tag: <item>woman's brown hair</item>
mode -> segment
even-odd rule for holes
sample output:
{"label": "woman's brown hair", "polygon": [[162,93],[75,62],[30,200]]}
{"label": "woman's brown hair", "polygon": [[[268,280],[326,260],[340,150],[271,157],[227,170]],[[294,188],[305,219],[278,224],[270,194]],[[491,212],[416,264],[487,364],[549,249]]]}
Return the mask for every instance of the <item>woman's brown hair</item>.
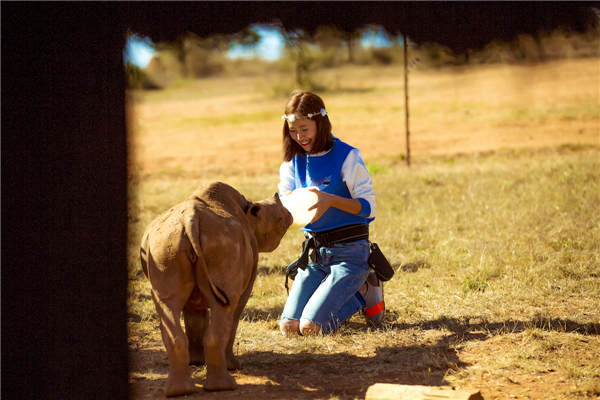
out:
{"label": "woman's brown hair", "polygon": [[[316,128],[317,132],[314,145],[311,152],[316,153],[328,150],[333,146],[334,139],[331,130],[331,124],[327,115],[324,116],[319,113],[321,109],[326,109],[323,100],[317,95],[313,93],[304,91],[294,91],[291,95],[284,112],[287,115],[293,114],[305,116],[309,113],[315,114],[311,119],[316,122]],[[283,127],[283,155],[284,161],[290,161],[297,154],[303,154],[307,152],[295,141],[290,137],[288,121],[285,119]]]}

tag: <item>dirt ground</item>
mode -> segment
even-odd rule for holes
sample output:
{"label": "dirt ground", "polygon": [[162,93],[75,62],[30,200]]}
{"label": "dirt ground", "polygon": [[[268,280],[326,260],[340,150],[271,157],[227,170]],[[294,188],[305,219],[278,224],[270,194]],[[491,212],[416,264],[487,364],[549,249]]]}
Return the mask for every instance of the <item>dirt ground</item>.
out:
{"label": "dirt ground", "polygon": [[[512,339],[506,336],[506,325],[490,331],[491,327],[463,321],[436,321],[435,323],[416,326],[394,324],[385,328],[399,331],[399,337],[395,346],[381,347],[371,345],[351,351],[329,354],[302,352],[282,352],[267,350],[238,355],[243,369],[232,373],[238,384],[237,390],[222,392],[207,392],[202,389],[206,368],[191,366],[192,373],[199,392],[184,397],[196,399],[364,399],[367,389],[375,383],[390,383],[412,385],[441,386],[481,393],[484,399],[537,399],[598,398],[594,394],[564,395],[574,390],[572,383],[567,382],[552,368],[534,374],[514,367],[508,375],[485,370],[486,358],[500,358],[507,347],[514,347],[514,343],[526,328],[525,324],[516,322],[510,327]],[[154,340],[139,348],[131,346],[131,371],[152,370],[156,378],[130,378],[131,398],[141,400],[164,399],[163,388],[169,365],[161,342]],[[590,324],[586,326],[573,326],[569,329],[589,332],[590,336],[584,337],[579,353],[572,356],[588,360],[596,356],[587,351],[588,345],[597,348],[600,343],[600,324]],[[463,387],[453,382],[452,374],[458,374],[465,368],[481,370],[468,379],[468,384]],[[367,327],[354,316],[345,328],[351,334],[367,333]],[[473,344],[468,350],[455,350],[457,342]]]}

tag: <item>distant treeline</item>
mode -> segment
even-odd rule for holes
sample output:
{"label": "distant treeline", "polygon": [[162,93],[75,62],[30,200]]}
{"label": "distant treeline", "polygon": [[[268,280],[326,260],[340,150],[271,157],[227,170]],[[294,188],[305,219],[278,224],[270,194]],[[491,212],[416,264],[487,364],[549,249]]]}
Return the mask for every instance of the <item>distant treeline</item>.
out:
{"label": "distant treeline", "polygon": [[[249,31],[232,38],[224,35],[204,38],[189,34],[174,42],[156,44],[156,55],[146,68],[142,69],[130,63],[125,66],[129,88],[148,89],[162,89],[179,80],[196,79],[219,75],[255,75],[278,72],[295,74],[298,85],[310,87],[310,73],[321,69],[334,68],[350,64],[359,65],[400,65],[404,64],[403,43],[395,38],[390,38],[391,46],[363,48],[359,43],[360,32],[353,34],[344,33],[328,28],[323,28],[310,38],[299,35],[284,35],[286,45],[280,59],[276,61],[266,61],[259,58],[251,59],[231,59],[226,56],[232,40],[250,47],[258,42],[258,36]],[[600,57],[600,28],[595,27],[584,33],[576,33],[560,30],[535,36],[523,34],[509,42],[495,41],[480,49],[474,49],[458,54],[443,46],[435,43],[414,44],[408,39],[408,67],[426,69],[469,65],[503,63],[535,63],[564,58]]]}

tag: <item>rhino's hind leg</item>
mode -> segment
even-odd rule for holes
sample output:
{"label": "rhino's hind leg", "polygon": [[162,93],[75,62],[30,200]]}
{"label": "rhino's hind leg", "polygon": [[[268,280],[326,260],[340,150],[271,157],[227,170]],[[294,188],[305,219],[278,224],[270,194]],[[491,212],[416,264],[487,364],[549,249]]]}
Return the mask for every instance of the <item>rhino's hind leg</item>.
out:
{"label": "rhino's hind leg", "polygon": [[194,309],[191,307],[185,307],[183,311],[185,329],[189,345],[189,350],[190,364],[199,366],[205,364],[204,348],[203,339],[208,325],[209,317],[207,309],[200,310]]}
{"label": "rhino's hind leg", "polygon": [[191,393],[195,391],[191,378],[189,366],[188,339],[181,326],[180,320],[181,310],[182,306],[168,304],[160,300],[153,290],[153,297],[159,317],[160,321],[162,339],[167,351],[170,367],[165,389],[165,396],[177,396]]}
{"label": "rhino's hind leg", "polygon": [[207,369],[207,378],[203,388],[210,391],[221,390],[231,390],[236,388],[236,383],[234,379],[227,370],[226,349],[233,325],[233,312],[226,310],[222,307],[215,305],[211,307],[211,316],[209,326],[205,335],[204,342],[204,346]]}

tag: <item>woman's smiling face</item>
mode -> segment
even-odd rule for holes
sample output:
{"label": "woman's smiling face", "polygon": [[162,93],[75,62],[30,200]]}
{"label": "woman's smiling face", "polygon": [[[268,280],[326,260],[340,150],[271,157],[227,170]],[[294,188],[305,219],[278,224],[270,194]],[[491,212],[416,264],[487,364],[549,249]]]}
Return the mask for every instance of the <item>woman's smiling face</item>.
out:
{"label": "woman's smiling face", "polygon": [[300,145],[307,153],[311,153],[314,146],[317,130],[316,122],[311,119],[302,119],[300,120],[296,120],[293,122],[288,121],[289,133],[292,139]]}

